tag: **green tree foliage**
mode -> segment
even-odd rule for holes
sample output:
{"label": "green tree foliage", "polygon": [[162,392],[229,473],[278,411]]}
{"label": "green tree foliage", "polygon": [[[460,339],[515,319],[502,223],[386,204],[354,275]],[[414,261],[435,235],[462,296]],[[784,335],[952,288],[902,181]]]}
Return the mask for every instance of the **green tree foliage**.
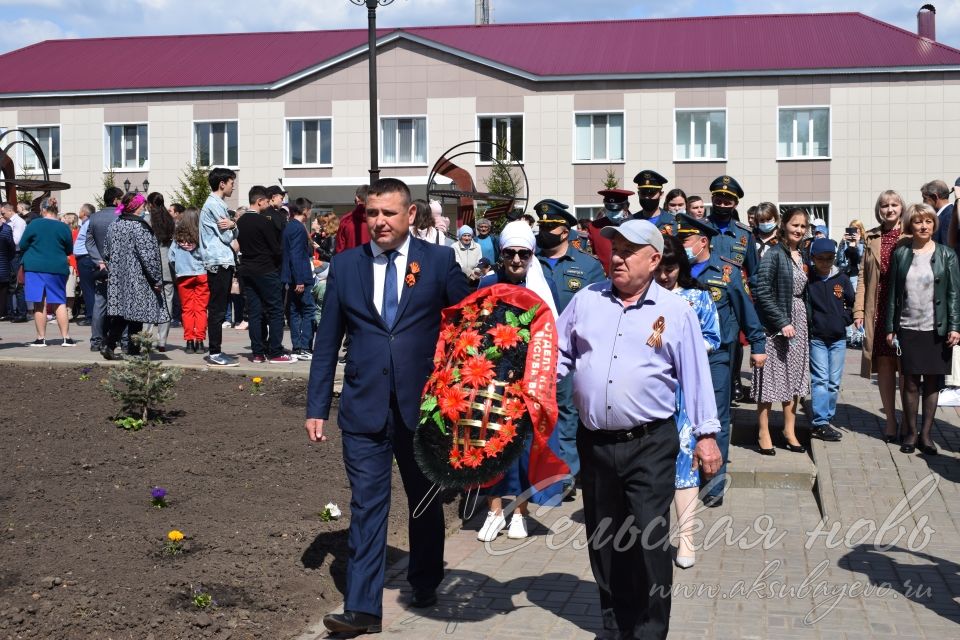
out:
{"label": "green tree foliage", "polygon": [[161,362],[150,359],[156,348],[152,335],[147,332],[139,332],[130,339],[140,346],[141,356],[128,356],[123,365],[114,368],[104,386],[113,398],[120,403],[120,413],[117,418],[133,418],[145,424],[158,418],[161,414],[161,407],[175,396],[174,389],[181,376],[181,369],[164,366]]}
{"label": "green tree foliage", "polygon": [[105,173],[102,179],[102,187],[99,192],[94,195],[94,200],[98,210],[106,208],[107,206],[103,199],[103,195],[107,189],[116,186],[116,176],[111,168],[107,173]]}
{"label": "green tree foliage", "polygon": [[605,176],[603,182],[603,189],[616,189],[620,187],[620,179],[612,168],[608,168]]}
{"label": "green tree foliage", "polygon": [[194,154],[195,160],[187,164],[179,181],[179,188],[173,192],[171,202],[179,203],[188,208],[201,209],[211,191],[208,180],[210,167],[200,163],[200,154],[198,150]]}

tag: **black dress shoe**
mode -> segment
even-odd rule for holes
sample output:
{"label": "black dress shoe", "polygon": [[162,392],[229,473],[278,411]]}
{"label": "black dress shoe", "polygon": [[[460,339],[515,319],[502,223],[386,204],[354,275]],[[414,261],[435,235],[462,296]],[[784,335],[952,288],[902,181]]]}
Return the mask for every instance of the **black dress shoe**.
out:
{"label": "black dress shoe", "polygon": [[16,317],[9,321],[12,323],[24,323],[28,322],[28,318],[24,316],[19,316],[21,317]]}
{"label": "black dress shoe", "polygon": [[705,507],[713,508],[722,506],[723,502],[723,496],[714,496],[708,495],[703,498],[703,503]]}
{"label": "black dress shoe", "polygon": [[786,447],[789,451],[797,453],[806,453],[806,448],[802,445],[793,445],[789,443],[786,443]]}
{"label": "black dress shoe", "polygon": [[884,441],[889,444],[890,443],[894,443],[899,442],[899,436],[895,434],[896,435],[884,435]]}
{"label": "black dress shoe", "polygon": [[900,448],[901,453],[909,454],[913,454],[917,447],[913,444],[903,444]]}
{"label": "black dress shoe", "polygon": [[758,447],[758,451],[761,455],[770,456],[776,456],[776,448],[774,447],[768,448]]}
{"label": "black dress shoe", "polygon": [[381,618],[372,614],[350,611],[346,611],[341,614],[329,614],[323,617],[323,625],[330,631],[334,633],[351,633],[355,634],[374,633],[380,633],[382,629],[382,622]]}
{"label": "black dress shoe", "polygon": [[926,455],[938,455],[938,450],[936,446],[931,444],[932,445],[926,445],[921,443],[916,446],[922,453]]}
{"label": "black dress shoe", "polygon": [[825,425],[823,426],[811,428],[811,437],[820,439],[825,441],[834,442],[842,440],[842,433],[836,429],[829,425]]}
{"label": "black dress shoe", "polygon": [[76,320],[75,325],[80,326],[91,326],[91,321],[90,321],[86,319]]}
{"label": "black dress shoe", "polygon": [[436,604],[438,600],[436,592],[434,589],[414,589],[411,601],[409,606],[416,608],[425,608],[430,607]]}

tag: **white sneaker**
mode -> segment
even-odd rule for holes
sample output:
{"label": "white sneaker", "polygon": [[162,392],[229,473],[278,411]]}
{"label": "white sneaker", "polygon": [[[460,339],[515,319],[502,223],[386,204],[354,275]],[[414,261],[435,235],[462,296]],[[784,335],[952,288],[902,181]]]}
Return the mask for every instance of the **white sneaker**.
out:
{"label": "white sneaker", "polygon": [[960,406],[960,388],[956,387],[947,387],[939,393],[938,406]]}
{"label": "white sneaker", "polygon": [[527,527],[525,521],[525,517],[519,514],[514,514],[511,519],[507,537],[511,539],[522,539],[528,537]]}
{"label": "white sneaker", "polygon": [[479,541],[490,542],[496,539],[500,531],[505,527],[506,523],[505,518],[502,513],[487,512],[489,513],[483,525],[478,533],[477,538]]}

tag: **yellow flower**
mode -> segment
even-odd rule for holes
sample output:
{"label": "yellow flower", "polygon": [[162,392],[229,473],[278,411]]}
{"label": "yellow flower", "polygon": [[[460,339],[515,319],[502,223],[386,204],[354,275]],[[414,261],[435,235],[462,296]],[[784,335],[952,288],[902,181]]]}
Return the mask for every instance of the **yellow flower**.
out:
{"label": "yellow flower", "polygon": [[184,539],[184,534],[178,530],[171,530],[167,535],[168,539],[173,542],[178,542]]}
{"label": "yellow flower", "polygon": [[255,384],[261,384],[262,382],[262,378],[260,377],[254,377],[251,381]]}

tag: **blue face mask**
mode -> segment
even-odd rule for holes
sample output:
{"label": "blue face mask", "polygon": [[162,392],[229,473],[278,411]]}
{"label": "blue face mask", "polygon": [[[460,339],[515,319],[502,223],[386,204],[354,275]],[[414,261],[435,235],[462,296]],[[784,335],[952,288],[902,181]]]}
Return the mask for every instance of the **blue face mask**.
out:
{"label": "blue face mask", "polygon": [[685,247],[685,251],[687,258],[691,265],[696,263],[696,259],[699,255],[699,251],[695,253],[693,251],[690,247]]}
{"label": "blue face mask", "polygon": [[771,221],[769,222],[765,222],[759,223],[758,227],[761,233],[769,233],[773,231],[776,227],[776,223]]}

